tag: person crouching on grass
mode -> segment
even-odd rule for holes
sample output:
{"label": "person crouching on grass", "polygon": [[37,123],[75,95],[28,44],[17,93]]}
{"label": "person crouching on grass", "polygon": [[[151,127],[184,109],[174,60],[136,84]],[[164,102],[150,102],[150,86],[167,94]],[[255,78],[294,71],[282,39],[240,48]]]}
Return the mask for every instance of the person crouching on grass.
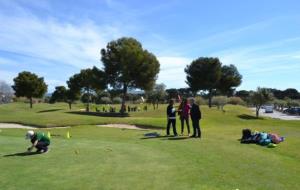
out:
{"label": "person crouching on grass", "polygon": [[32,146],[27,149],[28,152],[31,152],[34,148],[38,149],[35,151],[38,153],[45,153],[49,151],[48,147],[50,144],[50,139],[43,133],[39,132],[35,132],[30,130],[26,134],[26,139],[30,139]]}
{"label": "person crouching on grass", "polygon": [[167,108],[167,117],[168,121],[167,126],[167,136],[171,135],[170,134],[170,125],[172,124],[174,136],[177,136],[176,125],[176,110],[174,106],[174,100],[170,100],[169,104]]}

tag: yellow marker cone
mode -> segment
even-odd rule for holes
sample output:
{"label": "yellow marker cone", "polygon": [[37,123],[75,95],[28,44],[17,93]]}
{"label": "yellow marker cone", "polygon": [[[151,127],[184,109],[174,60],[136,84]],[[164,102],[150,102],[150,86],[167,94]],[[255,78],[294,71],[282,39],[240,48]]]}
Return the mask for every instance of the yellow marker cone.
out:
{"label": "yellow marker cone", "polygon": [[69,130],[66,135],[67,139],[70,139],[70,135]]}
{"label": "yellow marker cone", "polygon": [[48,130],[47,135],[47,136],[50,140],[51,138],[51,134]]}

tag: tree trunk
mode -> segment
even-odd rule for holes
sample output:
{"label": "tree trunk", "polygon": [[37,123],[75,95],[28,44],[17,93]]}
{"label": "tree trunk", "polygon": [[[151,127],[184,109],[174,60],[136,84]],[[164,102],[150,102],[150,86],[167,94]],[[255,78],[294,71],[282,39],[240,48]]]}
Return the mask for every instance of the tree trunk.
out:
{"label": "tree trunk", "polygon": [[88,88],[87,90],[88,98],[86,110],[88,112],[91,110],[89,109],[90,107],[89,102],[90,104],[90,89]]}
{"label": "tree trunk", "polygon": [[197,91],[192,91],[193,96],[196,97],[197,95]]}
{"label": "tree trunk", "polygon": [[256,106],[256,116],[258,119],[259,115],[260,106]]}
{"label": "tree trunk", "polygon": [[212,106],[212,89],[209,89],[209,95],[208,93],[209,101],[209,108],[213,107]]}
{"label": "tree trunk", "polygon": [[72,108],[72,103],[70,102],[68,102],[69,106],[70,111]]}
{"label": "tree trunk", "polygon": [[121,109],[120,110],[122,114],[126,112],[126,108],[125,104],[126,100],[127,89],[127,85],[125,84],[124,83],[123,89],[123,93],[122,102]]}
{"label": "tree trunk", "polygon": [[33,100],[31,96],[30,98],[30,108],[34,107],[33,106]]}

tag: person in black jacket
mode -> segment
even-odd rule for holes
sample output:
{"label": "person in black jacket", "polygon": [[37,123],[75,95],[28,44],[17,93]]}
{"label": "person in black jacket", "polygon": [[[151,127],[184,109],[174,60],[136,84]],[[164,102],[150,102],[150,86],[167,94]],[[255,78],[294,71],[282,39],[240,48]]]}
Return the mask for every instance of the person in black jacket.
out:
{"label": "person in black jacket", "polygon": [[168,121],[167,126],[167,135],[170,135],[170,125],[172,124],[174,136],[177,136],[176,125],[176,111],[174,107],[174,100],[170,100],[169,104],[167,108],[167,117]]}
{"label": "person in black jacket", "polygon": [[194,99],[192,97],[190,100],[191,108],[190,112],[193,128],[194,131],[192,136],[190,137],[196,137],[201,138],[201,132],[199,123],[201,118],[201,112],[199,106],[196,104]]}

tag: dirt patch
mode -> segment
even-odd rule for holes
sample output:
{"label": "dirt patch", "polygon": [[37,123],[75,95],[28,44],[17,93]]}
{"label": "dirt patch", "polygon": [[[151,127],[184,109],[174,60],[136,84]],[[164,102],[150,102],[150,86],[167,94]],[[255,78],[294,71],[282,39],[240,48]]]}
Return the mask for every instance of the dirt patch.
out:
{"label": "dirt patch", "polygon": [[34,129],[32,130],[37,129],[47,129],[62,128],[71,128],[69,127],[57,127],[41,128],[35,127],[22,125],[22,124],[6,123],[0,123],[0,128],[5,129],[11,129],[9,128],[14,129]]}
{"label": "dirt patch", "polygon": [[106,127],[115,128],[128,129],[143,130],[147,130],[147,128],[141,127],[135,125],[123,124],[108,124],[104,125],[96,125],[99,127]]}

